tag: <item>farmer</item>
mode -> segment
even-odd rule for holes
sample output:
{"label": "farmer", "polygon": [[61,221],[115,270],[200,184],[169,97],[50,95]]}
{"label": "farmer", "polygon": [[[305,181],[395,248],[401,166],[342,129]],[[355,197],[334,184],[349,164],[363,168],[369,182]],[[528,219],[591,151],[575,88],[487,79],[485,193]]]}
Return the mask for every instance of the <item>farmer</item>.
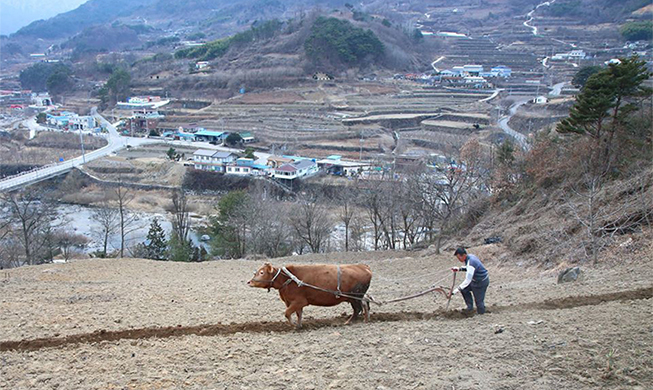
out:
{"label": "farmer", "polygon": [[474,301],[476,302],[477,310],[477,314],[485,314],[485,308],[484,300],[487,288],[489,284],[489,276],[488,272],[478,257],[472,254],[468,254],[462,246],[455,250],[454,255],[460,262],[466,265],[463,267],[453,267],[451,270],[455,272],[462,271],[466,272],[466,277],[459,287],[450,292],[452,296],[460,291],[467,306],[467,312],[473,311]]}

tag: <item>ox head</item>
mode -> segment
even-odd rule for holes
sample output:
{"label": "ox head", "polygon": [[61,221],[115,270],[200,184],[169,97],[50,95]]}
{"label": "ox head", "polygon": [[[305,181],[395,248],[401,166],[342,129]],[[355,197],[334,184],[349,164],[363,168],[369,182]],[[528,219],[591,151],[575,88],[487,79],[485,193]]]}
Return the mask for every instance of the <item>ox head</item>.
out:
{"label": "ox head", "polygon": [[267,288],[269,292],[279,272],[270,263],[266,263],[256,271],[252,279],[247,283],[250,287]]}

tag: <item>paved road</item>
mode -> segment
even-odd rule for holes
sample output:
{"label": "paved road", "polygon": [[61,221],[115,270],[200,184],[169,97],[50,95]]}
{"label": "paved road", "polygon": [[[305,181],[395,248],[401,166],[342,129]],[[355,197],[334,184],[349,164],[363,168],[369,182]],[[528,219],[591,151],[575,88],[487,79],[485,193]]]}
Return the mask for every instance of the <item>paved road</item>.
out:
{"label": "paved road", "polygon": [[566,82],[562,82],[552,86],[551,89],[550,95],[555,96],[560,96],[561,94],[562,88],[568,83]]}
{"label": "paved road", "polygon": [[440,56],[440,57],[431,63],[431,65],[435,72],[440,72],[440,71],[435,65],[439,62],[445,58],[447,57],[443,56]]}
{"label": "paved road", "polygon": [[49,128],[45,127],[40,124],[36,122],[36,117],[31,117],[27,119],[22,121],[22,125],[27,128],[29,129],[29,138],[31,139],[35,137],[38,132],[47,131],[51,131]]}
{"label": "paved road", "polygon": [[503,91],[506,89],[502,88],[498,88],[493,91],[493,92],[489,97],[478,100],[478,102],[484,102],[489,101],[493,99],[497,96]]}
{"label": "paved road", "polygon": [[508,123],[515,114],[518,108],[523,105],[529,102],[531,98],[524,97],[519,100],[512,105],[509,109],[509,114],[499,119],[498,123],[501,129],[507,134],[514,138],[518,145],[524,149],[529,151],[530,147],[528,141],[528,137],[516,131],[509,126]]}
{"label": "paved road", "polygon": [[154,143],[158,141],[142,138],[124,137],[120,136],[115,127],[104,118],[98,114],[96,108],[92,108],[92,114],[100,124],[108,130],[106,137],[108,143],[105,147],[86,153],[82,156],[59,163],[49,165],[0,180],[0,191],[5,191],[17,188],[21,186],[31,184],[66,172],[85,163],[107,155],[128,146],[137,146],[149,143]]}
{"label": "paved road", "polygon": [[538,35],[538,28],[529,24],[534,18],[533,14],[534,14],[536,10],[543,6],[549,6],[554,3],[555,3],[556,0],[549,0],[551,1],[546,1],[537,5],[534,9],[527,14],[527,18],[529,18],[522,24],[525,26],[531,29],[533,34],[534,35]]}
{"label": "paved road", "polygon": [[[499,119],[498,123],[501,129],[507,134],[514,138],[517,143],[525,150],[529,150],[531,146],[528,142],[528,137],[523,134],[516,131],[509,126],[508,123],[515,114],[519,107],[529,102],[532,98],[528,97],[522,97],[509,108],[509,112],[507,116],[504,116]],[[552,96],[560,96],[562,89],[569,82],[562,82],[552,86],[550,94]]]}

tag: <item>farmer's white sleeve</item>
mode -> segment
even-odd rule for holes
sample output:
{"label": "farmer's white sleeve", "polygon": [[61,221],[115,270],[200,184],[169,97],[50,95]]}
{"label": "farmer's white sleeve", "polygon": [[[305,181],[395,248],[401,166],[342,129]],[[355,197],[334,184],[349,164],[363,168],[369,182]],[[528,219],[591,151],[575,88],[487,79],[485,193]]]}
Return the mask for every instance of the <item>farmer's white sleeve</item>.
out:
{"label": "farmer's white sleeve", "polygon": [[468,286],[471,282],[475,271],[475,268],[471,266],[467,265],[466,277],[459,287],[460,290],[462,290]]}

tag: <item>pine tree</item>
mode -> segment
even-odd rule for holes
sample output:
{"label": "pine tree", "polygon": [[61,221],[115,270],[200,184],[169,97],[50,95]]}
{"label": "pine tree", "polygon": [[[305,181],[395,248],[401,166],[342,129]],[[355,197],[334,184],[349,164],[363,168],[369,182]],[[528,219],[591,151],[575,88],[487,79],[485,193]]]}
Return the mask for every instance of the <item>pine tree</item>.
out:
{"label": "pine tree", "polygon": [[169,249],[167,252],[167,256],[168,260],[172,261],[183,262],[188,262],[193,260],[194,246],[190,240],[180,240],[176,234],[172,234],[171,238],[169,242]]}
{"label": "pine tree", "polygon": [[631,100],[635,98],[643,98],[651,95],[651,89],[641,84],[650,77],[645,62],[636,56],[626,59],[621,59],[619,64],[612,64],[607,68],[589,77],[582,91],[576,98],[576,102],[570,110],[569,117],[560,122],[556,129],[560,133],[570,133],[590,137],[594,143],[590,159],[600,171],[607,171],[613,159],[613,143],[615,136],[626,131],[625,123],[628,116],[637,109],[637,105]]}
{"label": "pine tree", "polygon": [[510,167],[513,163],[515,159],[514,152],[515,152],[513,143],[507,138],[499,147],[496,154],[497,158],[499,164]]}
{"label": "pine tree", "polygon": [[158,260],[162,260],[166,258],[166,253],[168,245],[163,228],[161,226],[158,221],[158,219],[154,219],[151,224],[147,235],[147,239],[144,245],[146,258],[151,259]]}

